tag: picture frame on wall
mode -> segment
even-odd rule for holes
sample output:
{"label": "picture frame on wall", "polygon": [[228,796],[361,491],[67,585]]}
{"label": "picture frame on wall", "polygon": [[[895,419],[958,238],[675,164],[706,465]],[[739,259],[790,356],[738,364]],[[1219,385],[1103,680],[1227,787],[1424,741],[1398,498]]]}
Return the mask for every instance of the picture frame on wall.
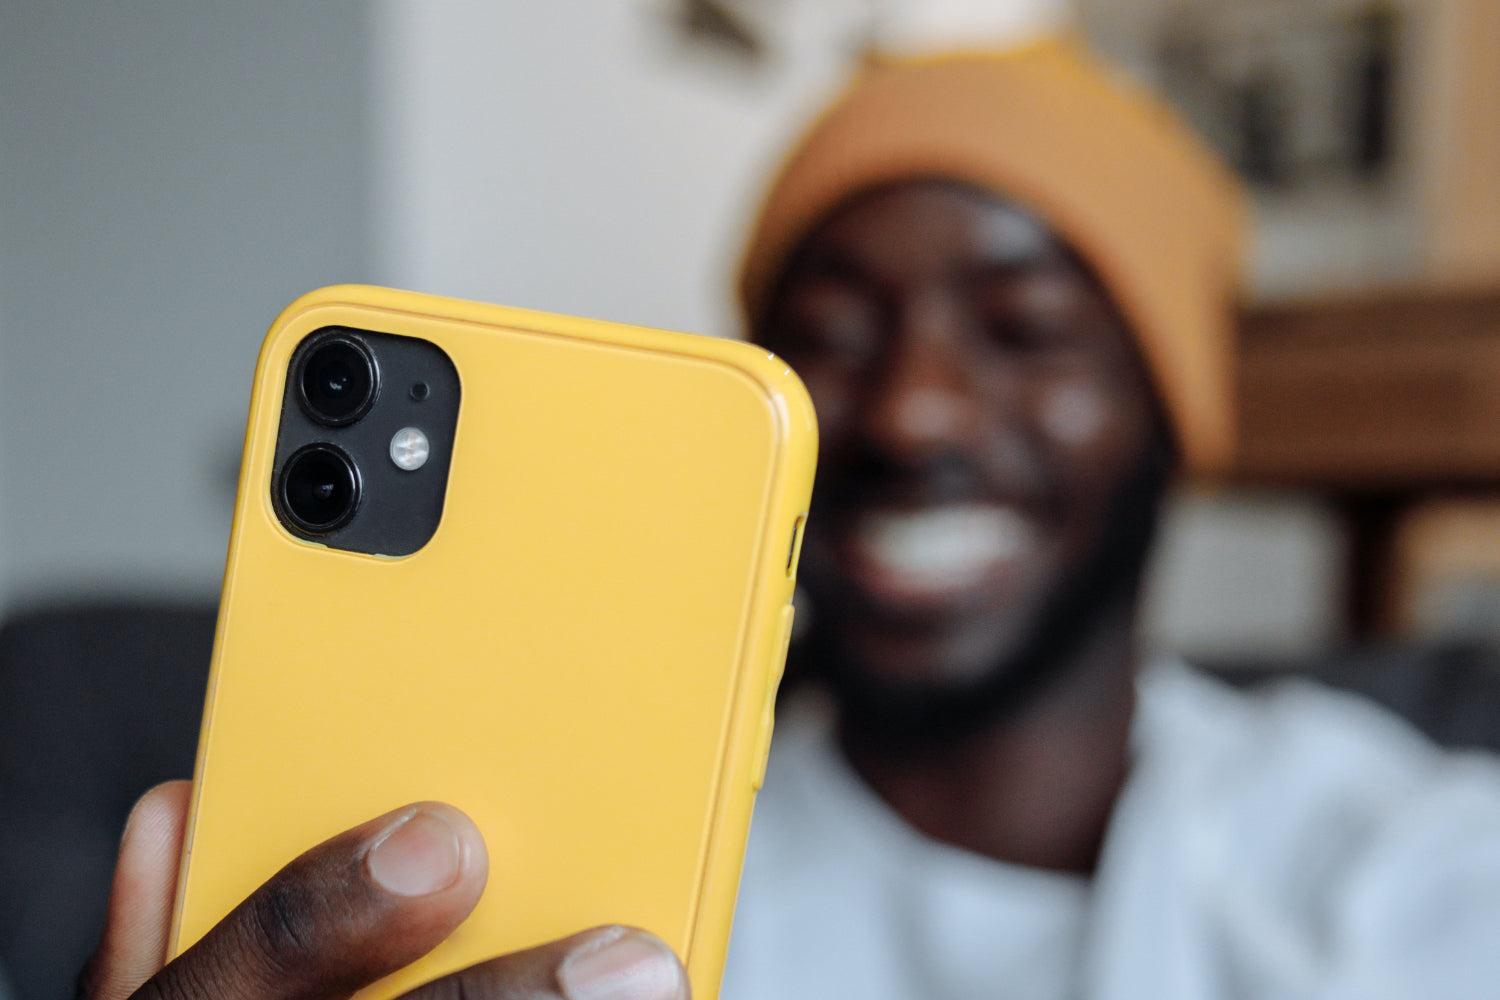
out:
{"label": "picture frame on wall", "polygon": [[1249,265],[1253,296],[1272,299],[1413,282],[1424,268],[1423,165],[1418,153],[1429,84],[1426,68],[1429,6],[1402,0],[1078,0],[1080,25],[1093,45],[1166,98],[1240,174],[1253,198],[1256,226]]}

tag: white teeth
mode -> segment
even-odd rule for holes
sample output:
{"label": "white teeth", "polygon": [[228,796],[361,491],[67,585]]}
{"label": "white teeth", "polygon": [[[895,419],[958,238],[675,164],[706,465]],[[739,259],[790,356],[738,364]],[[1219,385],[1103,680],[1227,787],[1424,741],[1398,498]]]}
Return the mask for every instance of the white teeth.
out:
{"label": "white teeth", "polygon": [[967,504],[909,512],[872,513],[861,519],[858,538],[866,557],[880,564],[886,571],[904,577],[906,585],[916,588],[968,586],[980,582],[993,565],[1016,557],[1032,544],[1034,533],[1030,520],[1011,507]]}

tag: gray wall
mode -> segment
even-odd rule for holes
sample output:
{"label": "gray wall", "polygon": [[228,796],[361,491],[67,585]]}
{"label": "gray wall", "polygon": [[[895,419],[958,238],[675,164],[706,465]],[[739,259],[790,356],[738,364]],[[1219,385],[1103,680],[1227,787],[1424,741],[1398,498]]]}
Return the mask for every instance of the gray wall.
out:
{"label": "gray wall", "polygon": [[356,2],[99,4],[65,0],[10,0],[0,7],[0,569],[0,598],[12,609],[65,595],[120,592],[213,597],[217,591],[251,371],[261,334],[280,307],[303,290],[339,280],[367,280],[368,31],[364,7]]}
{"label": "gray wall", "polygon": [[[709,332],[736,329],[726,289],[747,216],[785,142],[843,73],[836,6],[792,5],[776,72],[752,75],[676,51],[649,6],[597,0],[528,5],[473,0],[227,4],[223,1],[119,4],[0,0],[0,611],[87,593],[212,596],[217,590],[251,367],[261,333],[282,304],[303,290],[337,280],[364,280]],[[1313,649],[1332,639],[1338,540],[1326,512],[1311,498],[1187,497],[1170,518],[1151,600],[1150,633],[1162,646],[1200,652]]]}

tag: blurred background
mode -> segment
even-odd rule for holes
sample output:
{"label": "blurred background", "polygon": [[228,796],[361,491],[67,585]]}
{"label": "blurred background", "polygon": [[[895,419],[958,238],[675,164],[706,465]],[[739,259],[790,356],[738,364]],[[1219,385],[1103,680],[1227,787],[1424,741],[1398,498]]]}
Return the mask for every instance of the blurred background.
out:
{"label": "blurred background", "polygon": [[[1007,39],[1072,24],[1129,72],[1163,90],[1254,185],[1257,221],[1237,365],[1244,461],[1231,483],[1178,497],[1157,561],[1149,618],[1153,643],[1230,671],[1276,669],[1350,648],[1486,649],[1500,640],[1500,206],[1500,6],[1486,0],[558,0],[547,2],[129,3],[6,0],[0,7],[0,618],[0,710],[37,702],[50,683],[85,691],[39,730],[10,726],[32,755],[56,742],[56,771],[98,791],[94,800],[42,809],[54,842],[79,846],[68,865],[32,867],[9,886],[103,885],[118,819],[142,781],[187,773],[201,680],[160,675],[205,656],[222,563],[252,365],[262,333],[281,306],[306,289],[338,281],[366,282],[735,337],[730,277],[750,214],[780,151],[872,42],[893,48]],[[80,955],[79,934],[0,914],[0,956],[27,997]],[[125,736],[91,758],[78,734],[106,724],[89,691],[115,709],[134,704],[162,747]],[[12,796],[47,796],[6,759],[17,747],[0,742],[0,774]]]}

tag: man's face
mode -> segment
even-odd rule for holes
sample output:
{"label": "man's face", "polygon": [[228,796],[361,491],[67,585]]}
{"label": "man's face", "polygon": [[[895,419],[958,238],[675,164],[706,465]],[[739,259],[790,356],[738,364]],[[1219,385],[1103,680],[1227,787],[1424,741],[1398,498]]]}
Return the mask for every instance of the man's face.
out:
{"label": "man's face", "polygon": [[879,189],[853,200],[818,227],[800,246],[758,325],[760,341],[786,359],[804,379],[819,413],[823,453],[802,568],[820,644],[863,679],[888,687],[963,691],[1017,666],[1037,620],[1104,543],[1122,488],[1143,464],[1159,428],[1151,389],[1131,340],[1103,287],[1042,221],[1003,200],[965,186],[922,180]]}

